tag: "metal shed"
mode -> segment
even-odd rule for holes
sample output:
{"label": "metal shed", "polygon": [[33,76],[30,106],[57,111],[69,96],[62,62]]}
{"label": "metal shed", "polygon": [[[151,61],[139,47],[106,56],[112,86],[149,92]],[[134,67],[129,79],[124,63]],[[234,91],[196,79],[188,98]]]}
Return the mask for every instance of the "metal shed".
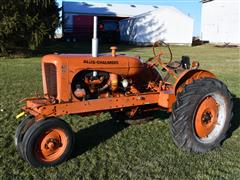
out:
{"label": "metal shed", "polygon": [[168,43],[173,44],[185,44],[189,45],[192,43],[193,29],[193,19],[183,13],[174,7],[162,6],[158,8],[158,9],[126,19],[119,21],[120,27],[120,32],[121,40],[129,42],[133,44],[142,45],[149,45],[158,40],[163,40]]}
{"label": "metal shed", "polygon": [[202,11],[201,32],[201,39],[209,41],[210,43],[221,44],[225,43],[236,44],[240,45],[240,0],[202,0]]}
{"label": "metal shed", "polygon": [[93,16],[98,16],[99,20],[103,19],[114,20],[118,21],[122,19],[131,17],[154,10],[158,8],[158,6],[148,5],[143,5],[117,4],[107,3],[73,2],[67,2],[63,1],[62,5],[63,25],[63,36],[66,38],[73,38],[77,37],[82,40],[91,39],[92,35]]}

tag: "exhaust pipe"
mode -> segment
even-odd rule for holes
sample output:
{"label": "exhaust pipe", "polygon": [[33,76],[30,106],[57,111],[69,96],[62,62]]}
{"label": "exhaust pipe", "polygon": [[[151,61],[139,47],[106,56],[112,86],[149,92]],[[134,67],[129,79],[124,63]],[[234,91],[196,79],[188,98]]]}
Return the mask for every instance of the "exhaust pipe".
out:
{"label": "exhaust pipe", "polygon": [[94,16],[93,28],[93,32],[92,45],[92,57],[97,57],[98,53],[98,45],[97,30],[97,16]]}

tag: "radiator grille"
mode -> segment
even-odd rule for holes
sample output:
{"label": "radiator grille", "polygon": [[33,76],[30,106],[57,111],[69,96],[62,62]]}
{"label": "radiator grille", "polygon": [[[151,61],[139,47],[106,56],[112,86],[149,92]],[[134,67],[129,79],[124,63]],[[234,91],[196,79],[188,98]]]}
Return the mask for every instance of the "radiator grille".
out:
{"label": "radiator grille", "polygon": [[57,95],[57,75],[56,66],[54,64],[50,63],[46,63],[44,64],[45,72],[46,83],[47,89],[47,94],[51,97],[55,97],[56,99]]}

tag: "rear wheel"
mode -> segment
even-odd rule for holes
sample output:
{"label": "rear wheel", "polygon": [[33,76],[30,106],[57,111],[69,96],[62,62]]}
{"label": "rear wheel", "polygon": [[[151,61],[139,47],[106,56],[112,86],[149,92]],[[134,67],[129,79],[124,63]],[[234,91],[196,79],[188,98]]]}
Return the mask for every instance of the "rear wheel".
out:
{"label": "rear wheel", "polygon": [[225,138],[228,130],[230,126],[230,121],[232,117],[232,109],[233,105],[230,93],[227,88],[223,83],[216,79],[208,78],[204,78],[195,81],[191,84],[186,86],[183,92],[179,93],[177,96],[177,100],[173,106],[173,110],[170,123],[171,125],[171,130],[174,142],[179,147],[189,151],[200,152],[206,152],[214,148],[219,145]]}
{"label": "rear wheel", "polygon": [[53,166],[61,163],[67,159],[71,153],[73,149],[74,141],[74,135],[70,126],[64,121],[60,119],[54,118],[51,118],[34,123],[27,131],[23,139],[23,150],[24,158],[32,165],[36,167],[49,166]]}

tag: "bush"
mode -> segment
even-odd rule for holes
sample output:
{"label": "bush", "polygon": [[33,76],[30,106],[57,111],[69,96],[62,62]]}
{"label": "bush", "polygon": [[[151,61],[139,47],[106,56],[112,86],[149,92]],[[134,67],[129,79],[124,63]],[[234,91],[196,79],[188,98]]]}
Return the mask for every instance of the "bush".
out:
{"label": "bush", "polygon": [[47,39],[54,36],[54,32],[56,28],[59,24],[59,9],[57,4],[55,0],[23,0],[19,1],[11,0],[0,0],[0,52],[3,53],[25,52],[27,50],[34,50],[38,47]]}

